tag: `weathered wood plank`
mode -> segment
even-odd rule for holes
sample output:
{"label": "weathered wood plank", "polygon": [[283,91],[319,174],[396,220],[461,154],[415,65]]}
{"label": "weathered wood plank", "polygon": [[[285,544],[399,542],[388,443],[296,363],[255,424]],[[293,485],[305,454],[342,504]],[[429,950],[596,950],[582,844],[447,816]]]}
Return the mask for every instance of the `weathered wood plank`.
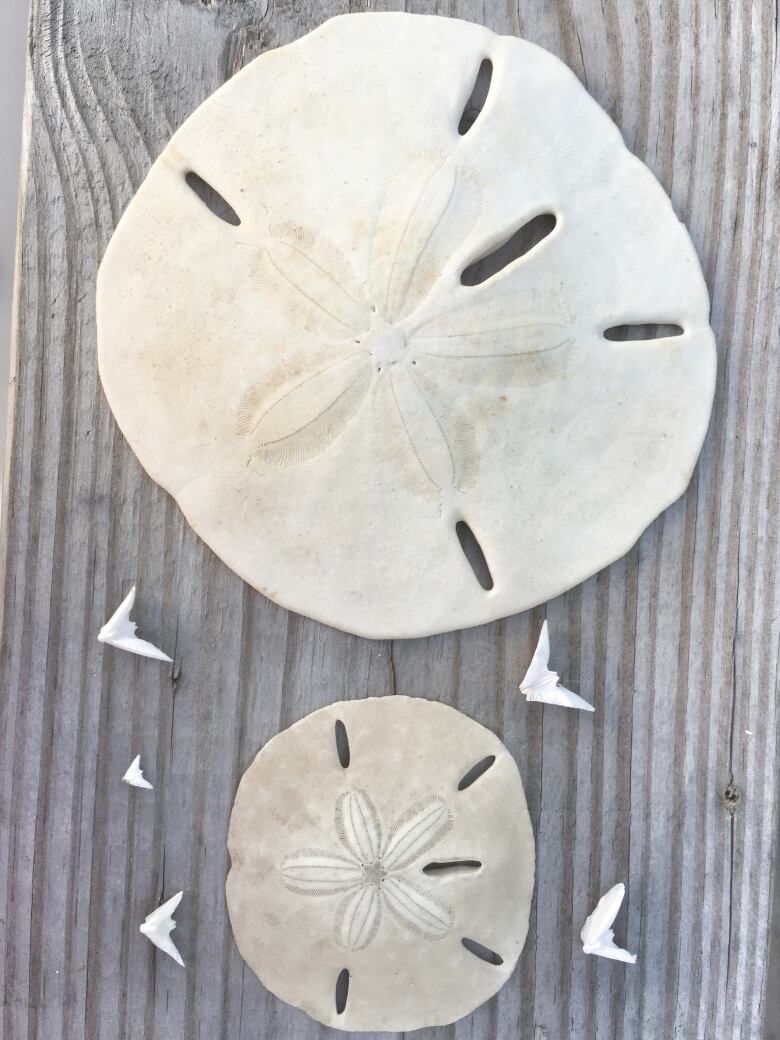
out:
{"label": "weathered wood plank", "polygon": [[[333,699],[400,692],[452,702],[499,732],[520,763],[538,840],[538,882],[528,943],[513,978],[496,999],[437,1038],[755,1038],[761,1032],[773,863],[780,614],[778,436],[778,222],[780,123],[776,3],[620,0],[505,3],[409,0],[406,9],[465,17],[539,43],[566,59],[669,191],[702,256],[720,350],[719,382],[712,426],[691,488],[619,563],[547,606],[560,670],[598,707],[594,719],[524,706],[516,691],[545,608],[466,632],[396,644],[366,642],[285,613],[240,582],[190,532],[172,501],[145,476],[113,424],[95,372],[94,275],[114,225],[170,133],[213,89],[254,56],[345,10],[403,9],[402,2],[250,0],[32,0],[11,431],[5,494],[0,821],[2,1036],[6,1039],[315,1038],[320,1027],[266,994],[233,947],[224,902],[227,819],[237,781],[260,745],[282,727]],[[627,945],[640,953],[634,970],[582,956],[576,934],[599,892],[620,878],[628,881]],[[162,666],[104,650],[94,639],[99,626],[133,581],[139,582],[139,623],[176,654],[176,679]],[[187,971],[155,953],[136,931],[144,913],[178,888],[186,889],[177,934]],[[136,751],[143,748],[155,796],[140,798],[117,780]],[[722,801],[731,775],[742,796],[732,817]]]}

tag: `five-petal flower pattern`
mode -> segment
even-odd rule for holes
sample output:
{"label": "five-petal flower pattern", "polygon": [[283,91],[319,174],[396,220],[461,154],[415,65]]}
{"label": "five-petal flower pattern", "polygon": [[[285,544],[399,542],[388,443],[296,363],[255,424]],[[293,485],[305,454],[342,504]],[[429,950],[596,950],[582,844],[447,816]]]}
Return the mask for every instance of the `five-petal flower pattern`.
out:
{"label": "five-petal flower pattern", "polygon": [[334,939],[341,948],[354,951],[366,948],[378,933],[385,909],[399,924],[418,937],[429,941],[443,939],[453,927],[455,916],[452,908],[404,872],[448,833],[453,824],[452,814],[443,798],[431,795],[404,811],[384,838],[381,822],[371,798],[363,789],[345,791],[337,800],[335,810],[335,830],[344,852],[316,849],[301,849],[286,856],[279,869],[285,886],[294,892],[311,896],[342,896],[334,915]]}
{"label": "five-petal flower pattern", "polygon": [[482,208],[483,189],[473,170],[449,156],[420,154],[392,179],[381,207],[372,238],[367,278],[362,278],[334,243],[303,224],[271,224],[269,238],[258,254],[258,275],[293,330],[320,343],[295,352],[244,393],[239,412],[238,431],[251,439],[252,456],[283,467],[307,461],[325,450],[367,404],[371,407],[379,450],[402,486],[412,494],[433,500],[474,485],[482,452],[467,400],[480,384],[504,386],[525,379],[532,383],[563,375],[566,349],[571,344],[566,307],[548,292],[487,284],[463,290],[457,297],[443,274],[459,256],[465,268],[464,242],[474,230]]}

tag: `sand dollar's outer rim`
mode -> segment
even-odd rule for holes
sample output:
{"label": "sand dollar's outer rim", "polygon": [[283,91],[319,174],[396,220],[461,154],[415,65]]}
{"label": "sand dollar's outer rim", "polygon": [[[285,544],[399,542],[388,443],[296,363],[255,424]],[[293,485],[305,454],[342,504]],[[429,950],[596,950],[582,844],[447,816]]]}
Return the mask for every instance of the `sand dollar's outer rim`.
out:
{"label": "sand dollar's outer rim", "polygon": [[[105,391],[120,427],[149,473],[174,496],[191,525],[230,567],[280,605],[347,631],[374,638],[413,637],[476,625],[529,608],[573,586],[626,553],[649,523],[685,491],[707,428],[714,390],[715,356],[706,288],[691,240],[653,174],[629,152],[613,122],[558,59],[530,43],[457,20],[403,13],[338,16],[296,42],[260,56],[200,106],[174,135],[125,213],[107,250],[98,279],[99,365]],[[478,288],[460,285],[461,269],[542,211],[556,214],[557,227],[538,247]],[[485,55],[495,64],[487,105],[468,135],[455,130],[477,66]],[[685,332],[676,339],[624,344],[605,341],[604,328],[643,321],[680,322]],[[215,219],[185,184],[191,169],[219,187],[243,219],[238,229]],[[454,535],[457,520],[468,522],[482,544],[496,584],[487,593],[478,585]],[[338,284],[336,316],[316,301],[327,279]],[[402,218],[419,189],[430,192],[411,223]],[[411,227],[394,264],[397,227]],[[362,80],[360,93],[345,82],[343,69]],[[520,321],[517,345],[502,323]],[[425,222],[439,206],[444,216],[431,230]]]}
{"label": "sand dollar's outer rim", "polygon": [[[534,840],[520,775],[512,755],[494,733],[457,709],[436,701],[397,695],[338,702],[315,711],[272,738],[259,752],[240,781],[230,822],[228,845],[232,863],[226,884],[228,909],[239,952],[268,990],[325,1024],[345,1030],[404,1031],[456,1021],[493,996],[512,974],[526,938],[534,880]],[[350,834],[344,835],[344,813],[367,807],[376,806],[380,865],[390,889],[377,887],[378,920],[362,934],[350,933],[340,906],[366,893],[365,886],[351,896]],[[308,860],[320,847],[344,873],[344,886],[337,891],[313,894]],[[451,876],[424,874],[422,868],[427,862],[459,859],[481,855],[482,868]],[[502,955],[502,965],[485,964],[462,946],[463,933]],[[349,997],[343,1014],[336,1013],[333,988],[342,966],[351,972]],[[347,769],[340,764],[334,737],[335,721],[345,723],[352,758]],[[492,754],[495,763],[469,787],[459,792],[457,783],[473,764]],[[409,919],[403,903],[410,894],[434,915]],[[358,847],[366,840],[364,830],[357,835]]]}

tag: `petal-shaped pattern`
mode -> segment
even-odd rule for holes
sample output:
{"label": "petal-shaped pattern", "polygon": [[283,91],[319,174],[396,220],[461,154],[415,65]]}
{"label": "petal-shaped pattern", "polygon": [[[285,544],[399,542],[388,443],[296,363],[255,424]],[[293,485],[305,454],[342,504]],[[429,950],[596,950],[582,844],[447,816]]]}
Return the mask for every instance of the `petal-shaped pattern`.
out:
{"label": "petal-shaped pattern", "polygon": [[412,313],[434,286],[446,264],[461,247],[476,223],[481,207],[482,187],[471,169],[435,153],[420,154],[401,169],[391,182],[383,202],[372,246],[370,274],[373,302],[388,321],[393,321]]}
{"label": "petal-shaped pattern", "polygon": [[279,308],[296,329],[306,329],[319,337],[350,339],[364,331],[369,325],[370,311],[364,288],[350,264],[328,238],[300,224],[287,223],[272,225],[265,247],[258,255],[256,273],[261,280],[267,281]]}
{"label": "petal-shaped pattern", "polygon": [[363,880],[363,872],[361,866],[353,860],[326,850],[310,849],[302,849],[286,856],[281,865],[280,870],[285,886],[296,893],[319,896],[347,892],[362,884]]}
{"label": "petal-shaped pattern", "polygon": [[436,844],[452,828],[453,822],[452,814],[443,798],[436,795],[432,795],[411,806],[395,823],[389,832],[382,855],[382,868],[389,873],[403,869]]}
{"label": "petal-shaped pattern", "polygon": [[254,455],[268,462],[286,466],[301,462],[320,454],[339,435],[361,407],[371,382],[373,371],[369,356],[362,351],[337,357],[320,355],[306,357],[291,365],[280,366],[267,380],[256,384],[243,396],[239,412],[238,425],[239,432],[250,437],[254,446]]}
{"label": "petal-shaped pattern", "polygon": [[434,380],[453,379],[464,385],[494,387],[517,386],[534,387],[563,378],[566,374],[575,342],[572,337],[564,336],[548,347],[532,352],[523,351],[511,354],[465,354],[451,355],[418,353],[419,369]]}
{"label": "petal-shaped pattern", "polygon": [[451,929],[455,920],[454,910],[424,887],[417,884],[402,875],[392,875],[385,878],[381,888],[386,907],[400,924],[415,935],[428,941],[439,940],[445,937]]}
{"label": "petal-shaped pattern", "polygon": [[338,836],[342,843],[359,862],[366,865],[374,863],[378,860],[381,851],[382,831],[377,811],[371,799],[364,790],[358,789],[345,792],[337,799],[335,814],[335,825]]}
{"label": "petal-shaped pattern", "polygon": [[472,424],[452,402],[444,403],[432,381],[419,372],[396,368],[383,374],[378,383],[375,397],[377,442],[381,453],[404,488],[412,494],[435,501],[443,491],[454,489],[463,490],[472,485],[476,477],[479,459]]}
{"label": "petal-shaped pattern", "polygon": [[365,948],[377,934],[381,921],[382,904],[378,886],[371,884],[365,884],[361,888],[345,897],[337,908],[334,923],[336,939],[339,946],[346,950],[359,950]]}
{"label": "petal-shaped pattern", "polygon": [[410,346],[418,363],[433,375],[452,375],[470,384],[502,385],[519,383],[533,385],[564,376],[573,339],[569,312],[558,298],[548,294],[516,293],[497,299],[480,301],[425,321],[410,334]]}
{"label": "petal-shaped pattern", "polygon": [[[456,309],[442,312],[412,324],[408,333],[416,341],[439,341],[440,349],[450,353],[469,352],[468,342],[463,349],[458,349],[458,340],[474,340],[488,353],[511,353],[522,349],[533,350],[538,337],[554,337],[571,325],[572,317],[569,309],[560,296],[555,293],[512,289],[510,284],[502,294],[486,292],[480,288],[463,290],[463,304]],[[545,335],[545,329],[553,330]]]}

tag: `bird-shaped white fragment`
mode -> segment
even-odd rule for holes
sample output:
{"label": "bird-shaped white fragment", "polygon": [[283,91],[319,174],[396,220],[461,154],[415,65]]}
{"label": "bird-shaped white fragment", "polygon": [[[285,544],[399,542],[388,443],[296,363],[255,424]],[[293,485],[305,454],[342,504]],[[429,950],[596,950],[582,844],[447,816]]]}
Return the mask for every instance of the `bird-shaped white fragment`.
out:
{"label": "bird-shaped white fragment", "polygon": [[557,673],[549,670],[548,665],[550,653],[550,647],[547,620],[543,624],[537,647],[527,672],[520,685],[520,690],[529,702],[536,701],[594,712],[594,708],[582,698],[559,684],[559,677]]}
{"label": "bird-shaped white fragment", "polygon": [[178,950],[170,937],[170,933],[175,929],[176,923],[172,916],[184,893],[180,891],[166,902],[149,914],[140,926],[140,931],[158,948],[169,955],[180,965],[184,968],[184,963]]}
{"label": "bird-shaped white fragment", "polygon": [[595,909],[586,920],[581,932],[581,936],[584,952],[632,964],[636,963],[636,955],[616,946],[613,940],[614,933],[611,927],[621,906],[625,893],[625,886],[620,882],[607,892],[599,901]]}
{"label": "bird-shaped white fragment", "polygon": [[137,787],[149,789],[153,789],[153,785],[146,780],[140,765],[140,754],[135,757],[122,779],[125,783]]}
{"label": "bird-shaped white fragment", "polygon": [[139,655],[171,663],[172,659],[152,644],[135,636],[137,624],[129,619],[134,604],[137,588],[133,586],[125,599],[113,615],[100,630],[98,637],[99,641]]}

